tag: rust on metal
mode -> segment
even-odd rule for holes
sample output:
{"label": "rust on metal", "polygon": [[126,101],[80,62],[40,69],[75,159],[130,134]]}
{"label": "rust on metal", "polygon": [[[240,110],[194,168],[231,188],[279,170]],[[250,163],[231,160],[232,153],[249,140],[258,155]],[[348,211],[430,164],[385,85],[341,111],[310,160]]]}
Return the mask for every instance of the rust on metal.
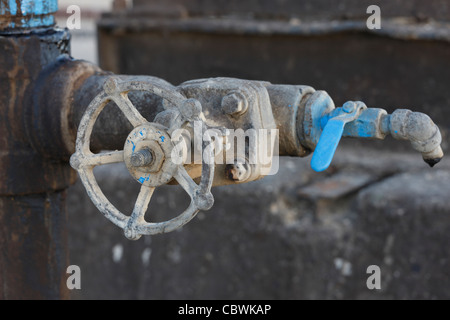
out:
{"label": "rust on metal", "polygon": [[[44,69],[55,61],[60,55],[68,53],[69,36],[67,31],[53,30],[18,36],[0,34],[0,226],[0,298],[9,299],[59,299],[68,297],[68,290],[65,284],[65,273],[67,266],[67,220],[65,208],[65,194],[63,190],[75,181],[76,176],[68,163],[59,158],[53,158],[33,147],[29,137],[35,134],[30,123],[39,121],[41,114],[33,112],[34,87],[39,84],[38,79]],[[54,117],[52,113],[37,130],[52,130]],[[38,107],[44,113],[45,107],[50,105],[47,100]],[[57,132],[53,132],[52,141],[59,140]]]}
{"label": "rust on metal", "polygon": [[68,299],[69,293],[66,284],[66,269],[68,265],[67,233],[66,229],[67,215],[65,206],[66,192],[62,191],[53,193],[10,197],[0,196],[0,299],[18,300],[41,299]]}
{"label": "rust on metal", "polygon": [[[48,150],[38,151],[32,145],[29,138],[32,137],[31,141],[35,140],[45,132],[51,132],[48,136],[52,138],[50,142],[60,140],[59,132],[51,130],[57,126],[57,119],[52,112],[45,114],[46,109],[37,107],[33,90],[41,85],[38,79],[44,69],[55,61],[58,56],[68,53],[69,34],[65,31],[58,32],[46,32],[39,34],[25,35],[20,37],[6,36],[0,36],[0,67],[1,71],[0,78],[1,84],[0,99],[0,179],[0,195],[12,195],[37,193],[64,189],[75,181],[76,177],[68,165],[59,158],[49,159],[47,154]],[[32,125],[40,123],[36,128]],[[51,104],[45,103],[49,108]]]}
{"label": "rust on metal", "polygon": [[57,0],[41,0],[37,1],[31,0],[2,0],[0,3],[0,33],[11,34],[18,34],[27,32],[29,33],[39,28],[48,28],[54,26],[55,22],[54,15],[58,8]]}

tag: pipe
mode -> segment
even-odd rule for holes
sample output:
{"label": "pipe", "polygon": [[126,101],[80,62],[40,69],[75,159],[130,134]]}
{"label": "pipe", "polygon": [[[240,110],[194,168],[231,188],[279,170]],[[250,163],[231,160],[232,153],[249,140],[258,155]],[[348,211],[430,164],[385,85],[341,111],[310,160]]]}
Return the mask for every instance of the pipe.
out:
{"label": "pipe", "polygon": [[[32,142],[35,149],[50,158],[67,161],[74,152],[75,141],[79,122],[90,102],[102,91],[105,81],[110,78],[111,74],[86,61],[74,60],[64,54],[44,70],[33,88],[32,112],[29,112],[30,117],[27,121],[28,126],[28,137]],[[280,131],[280,155],[284,155],[304,157],[310,152],[301,145],[297,132],[297,119],[303,117],[302,113],[308,96],[314,89],[304,86],[272,85],[267,83],[267,88],[273,112],[277,126]],[[121,149],[128,135],[132,128],[130,124],[122,115],[121,111],[112,103],[107,106],[98,119],[99,123],[95,126],[91,143],[92,151]],[[164,109],[162,99],[148,92],[132,92],[130,98],[140,113],[150,122]],[[157,79],[161,84],[172,87],[175,92],[178,88],[161,79]],[[126,75],[116,76],[124,80],[131,78]],[[42,104],[46,104],[46,108],[40,108]]]}
{"label": "pipe", "polygon": [[[347,123],[340,134],[343,137],[348,137],[383,140],[388,134],[392,135],[394,139],[410,141],[414,149],[422,154],[424,161],[432,167],[438,163],[443,158],[444,154],[441,147],[442,137],[438,126],[425,114],[403,109],[399,109],[395,111],[389,116],[385,110],[377,108],[364,108],[360,113],[357,118]],[[355,103],[349,101],[341,108],[335,108],[333,101],[325,91],[317,91],[309,97],[305,107],[304,117],[299,119],[297,125],[299,129],[299,138],[306,148],[315,150],[321,139],[325,127],[331,119],[342,116],[345,112],[345,108]],[[356,102],[363,105],[366,106],[361,102]]]}
{"label": "pipe", "polygon": [[[47,158],[32,147],[28,134],[30,127],[27,120],[39,122],[41,115],[49,111],[50,101],[43,99],[40,105],[33,105],[33,87],[37,84],[42,71],[55,61],[60,55],[69,53],[70,37],[67,31],[50,28],[54,23],[53,13],[57,8],[57,0],[32,1],[28,0],[0,0],[0,299],[63,299],[69,297],[69,290],[66,285],[66,272],[68,264],[67,235],[66,189],[77,178],[67,162]],[[54,128],[55,122],[49,121],[42,128]]]}
{"label": "pipe", "polygon": [[2,0],[0,3],[0,33],[10,33],[8,34],[22,33],[26,31],[36,31],[36,29],[53,27],[55,23],[54,13],[58,10],[58,0]]}
{"label": "pipe", "polygon": [[442,138],[440,131],[436,124],[425,114],[403,109],[396,110],[392,115],[385,116],[385,117],[382,121],[383,124],[382,131],[389,133],[397,140],[409,140],[415,150],[421,153],[424,161],[432,167],[438,163],[444,156],[441,146]]}
{"label": "pipe", "polygon": [[[34,92],[35,110],[32,114],[41,114],[41,120],[30,119],[29,124],[30,130],[29,137],[34,147],[52,158],[67,160],[74,151],[74,146],[78,124],[86,108],[98,93],[102,91],[104,82],[110,77],[111,73],[103,71],[91,63],[73,60],[67,56],[63,56],[43,73]],[[317,110],[316,118],[328,117],[335,108],[331,98],[324,92],[304,86],[292,86],[267,84],[267,89],[269,94],[276,123],[280,131],[280,155],[284,155],[305,157],[314,149],[321,135],[322,129],[314,133],[307,133],[306,129],[315,127],[314,123],[304,120],[310,112],[307,110]],[[390,116],[384,109],[368,108],[363,111],[357,120],[346,124],[343,137],[369,138],[382,140],[390,133],[395,139],[411,141],[413,147],[422,154],[424,160],[432,167],[443,158],[443,152],[440,146],[442,139],[439,129],[427,115],[402,109],[396,111]],[[120,149],[123,145],[127,135],[131,130],[130,124],[122,117],[119,109],[107,107],[99,119],[100,124],[95,128],[91,145],[94,151]],[[149,93],[136,92],[131,98],[142,115],[151,122],[163,108],[162,100]],[[49,121],[59,123],[58,131],[43,130],[48,126]],[[47,101],[53,102],[43,110],[38,107]],[[172,86],[163,80],[158,79],[167,86]],[[320,120],[315,126],[322,126]],[[130,76],[120,76],[125,80]],[[178,89],[173,85],[173,91]]]}

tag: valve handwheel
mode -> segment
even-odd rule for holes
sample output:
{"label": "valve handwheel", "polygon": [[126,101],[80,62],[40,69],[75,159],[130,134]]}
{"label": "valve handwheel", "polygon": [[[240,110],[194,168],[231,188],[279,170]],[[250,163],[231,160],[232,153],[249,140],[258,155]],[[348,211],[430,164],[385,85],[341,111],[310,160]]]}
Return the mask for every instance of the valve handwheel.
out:
{"label": "valve handwheel", "polygon": [[[214,174],[213,152],[205,153],[207,144],[203,143],[202,152],[203,157],[201,181],[198,185],[191,178],[180,161],[174,161],[173,155],[179,155],[184,151],[172,142],[171,135],[175,130],[194,122],[204,119],[200,103],[196,100],[186,98],[156,78],[148,77],[134,77],[127,80],[112,77],[106,81],[101,93],[93,100],[87,109],[79,125],[76,143],[76,151],[71,158],[71,166],[78,171],[81,180],[95,206],[113,223],[124,230],[126,237],[132,240],[137,240],[143,235],[151,235],[170,232],[183,226],[194,218],[200,210],[209,210],[214,202],[211,190]],[[124,162],[130,174],[142,185],[131,216],[127,216],[114,207],[101,190],[93,173],[94,166]],[[114,151],[95,154],[90,151],[90,140],[94,125],[99,115],[111,100],[117,105],[134,128],[127,138],[123,151]],[[175,218],[163,222],[153,223],[146,222],[144,217],[155,188],[167,183],[174,178],[190,196],[191,202],[188,208]],[[173,109],[174,119],[172,127],[167,128],[158,123],[150,123],[140,114],[128,97],[128,93],[134,91],[146,91],[154,94],[168,101],[166,105],[177,106]],[[206,125],[202,122],[204,130]]]}

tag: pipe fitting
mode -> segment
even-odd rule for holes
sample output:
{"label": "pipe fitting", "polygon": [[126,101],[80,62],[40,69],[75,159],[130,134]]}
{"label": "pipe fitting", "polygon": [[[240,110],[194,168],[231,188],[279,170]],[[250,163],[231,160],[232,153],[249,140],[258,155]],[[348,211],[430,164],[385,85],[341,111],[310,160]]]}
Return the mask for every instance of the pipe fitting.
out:
{"label": "pipe fitting", "polygon": [[39,28],[48,28],[54,26],[56,21],[54,15],[58,10],[58,0],[42,0],[38,1],[32,0],[10,0],[8,1],[2,1],[0,8],[0,15],[3,17],[0,21],[0,34],[5,33],[13,34],[28,33]]}
{"label": "pipe fitting", "polygon": [[422,154],[424,161],[432,167],[442,159],[444,155],[441,147],[442,137],[439,129],[436,124],[432,121],[430,117],[425,114],[403,109],[396,110],[390,117],[389,126],[390,133],[396,140],[408,140],[412,143],[413,148]]}

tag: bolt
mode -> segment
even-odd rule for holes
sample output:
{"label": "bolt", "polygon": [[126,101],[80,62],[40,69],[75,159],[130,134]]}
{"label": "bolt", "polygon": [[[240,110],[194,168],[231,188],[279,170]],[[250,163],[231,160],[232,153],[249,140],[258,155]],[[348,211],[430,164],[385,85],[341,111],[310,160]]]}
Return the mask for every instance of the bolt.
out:
{"label": "bolt", "polygon": [[226,166],[226,175],[230,180],[234,181],[243,182],[247,181],[250,177],[252,172],[250,167],[247,163],[243,164],[239,163],[236,162],[235,164]]}
{"label": "bolt", "polygon": [[109,95],[114,95],[118,89],[118,83],[116,78],[112,77],[111,77],[104,83],[103,87],[104,91]]}
{"label": "bolt", "polygon": [[356,106],[356,104],[354,102],[350,101],[344,104],[342,108],[345,113],[351,113],[355,110]]}
{"label": "bolt", "polygon": [[247,99],[240,93],[236,92],[225,96],[222,100],[222,108],[223,110],[226,114],[234,116],[242,114],[246,112],[248,108],[248,104]]}
{"label": "bolt", "polygon": [[131,162],[132,166],[137,167],[141,167],[150,165],[153,161],[153,156],[150,150],[146,149],[142,149],[131,156]]}
{"label": "bolt", "polygon": [[202,106],[200,102],[198,100],[194,99],[188,99],[184,101],[182,106],[180,110],[183,116],[187,119],[191,121],[199,117],[202,112]]}

